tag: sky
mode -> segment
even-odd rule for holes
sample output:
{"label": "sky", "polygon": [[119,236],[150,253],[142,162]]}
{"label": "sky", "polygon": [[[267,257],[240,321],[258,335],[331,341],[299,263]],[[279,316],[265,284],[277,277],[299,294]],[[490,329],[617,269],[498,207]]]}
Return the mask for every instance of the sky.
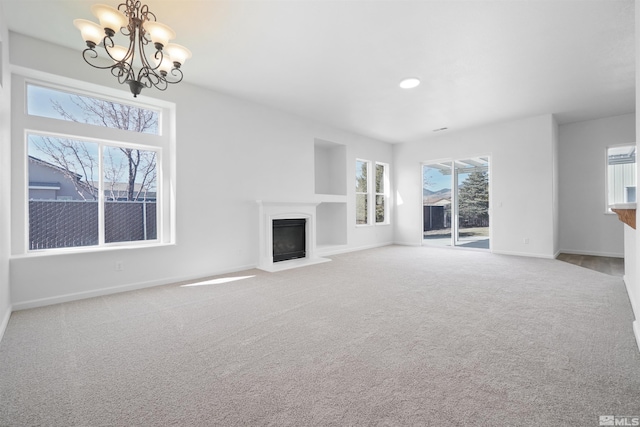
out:
{"label": "sky", "polygon": [[[422,167],[422,187],[430,191],[434,191],[434,192],[445,189],[449,190],[454,187],[451,182],[451,174],[443,174],[439,168],[431,167],[427,164]],[[469,177],[470,173],[462,173],[458,172],[458,186],[460,188]],[[451,162],[444,162],[436,164],[439,166],[442,165],[451,164]],[[460,167],[464,166],[463,162]],[[458,169],[459,172],[462,169]]]}
{"label": "sky", "polygon": [[[29,84],[27,87],[27,114],[43,117],[65,120],[69,120],[61,115],[54,107],[54,102],[58,102],[67,112],[75,117],[80,122],[92,124],[96,125],[96,123],[85,118],[85,111],[73,101],[73,96],[78,97],[89,101],[97,98],[79,95],[55,89]],[[158,130],[157,126],[144,130],[144,133],[157,134]],[[124,105],[133,106],[130,104],[126,104],[119,102],[112,102],[116,105]],[[154,110],[146,108],[142,109],[153,112]],[[156,123],[159,114],[156,111]]]}
{"label": "sky", "polygon": [[[452,174],[443,174],[440,169],[432,168],[427,165],[423,166],[423,188],[436,192],[443,189],[452,189]],[[462,185],[469,176],[469,173],[458,173],[458,185]]]}
{"label": "sky", "polygon": [[445,175],[438,169],[427,167],[429,166],[423,166],[423,186],[424,188],[434,192],[444,189],[451,189],[451,178],[452,178],[451,174]]}

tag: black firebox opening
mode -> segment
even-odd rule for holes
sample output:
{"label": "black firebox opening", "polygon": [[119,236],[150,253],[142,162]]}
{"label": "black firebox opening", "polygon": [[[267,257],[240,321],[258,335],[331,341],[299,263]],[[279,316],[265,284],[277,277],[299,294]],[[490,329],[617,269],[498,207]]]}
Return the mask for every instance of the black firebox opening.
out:
{"label": "black firebox opening", "polygon": [[306,219],[289,219],[273,220],[273,262],[276,262],[306,257]]}

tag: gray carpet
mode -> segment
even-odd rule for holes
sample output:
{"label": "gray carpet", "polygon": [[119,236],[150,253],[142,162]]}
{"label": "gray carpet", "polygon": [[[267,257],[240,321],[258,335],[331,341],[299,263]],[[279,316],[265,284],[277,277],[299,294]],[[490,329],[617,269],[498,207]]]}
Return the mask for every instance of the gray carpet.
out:
{"label": "gray carpet", "polygon": [[333,262],[275,273],[250,270],[232,276],[254,276],[234,281],[217,280],[200,286],[171,285],[13,313],[0,349],[0,425],[15,426],[220,426],[251,425],[298,426],[314,425],[555,426],[599,426],[599,415],[640,415],[640,357],[631,329],[633,317],[622,279],[557,261],[497,255],[479,251],[391,246],[333,257]]}

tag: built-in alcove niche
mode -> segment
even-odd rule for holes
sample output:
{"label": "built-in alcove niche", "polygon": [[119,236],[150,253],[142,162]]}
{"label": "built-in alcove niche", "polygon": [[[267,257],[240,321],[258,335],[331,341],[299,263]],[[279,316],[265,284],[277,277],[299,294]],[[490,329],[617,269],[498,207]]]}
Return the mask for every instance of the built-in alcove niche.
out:
{"label": "built-in alcove niche", "polygon": [[346,203],[341,203],[323,202],[318,205],[316,209],[317,222],[316,229],[316,242],[319,252],[324,252],[333,249],[338,246],[347,244],[347,208]]}
{"label": "built-in alcove niche", "polygon": [[320,202],[316,209],[317,220],[316,225],[317,244],[319,253],[330,253],[340,250],[341,246],[347,245],[347,150],[345,145],[315,138],[314,144],[315,188],[316,199]]}
{"label": "built-in alcove niche", "polygon": [[347,192],[346,177],[346,146],[344,145],[318,139],[315,139],[314,146],[315,174],[315,193],[321,195],[333,195],[346,196]]}

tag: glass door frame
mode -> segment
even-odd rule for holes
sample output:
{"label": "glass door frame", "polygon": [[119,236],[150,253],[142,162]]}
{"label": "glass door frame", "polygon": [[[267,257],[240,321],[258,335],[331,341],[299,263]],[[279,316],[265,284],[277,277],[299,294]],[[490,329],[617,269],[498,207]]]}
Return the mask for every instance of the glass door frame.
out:
{"label": "glass door frame", "polygon": [[470,156],[455,158],[448,158],[422,162],[420,170],[421,188],[422,211],[421,218],[421,245],[429,244],[425,242],[424,229],[425,214],[424,211],[424,175],[425,167],[432,165],[449,165],[451,176],[451,234],[449,247],[460,247],[465,243],[461,243],[459,235],[460,228],[459,221],[459,191],[458,172],[456,174],[457,162],[465,162],[465,160],[481,159],[487,161],[488,185],[488,206],[487,210],[488,214],[489,230],[488,237],[489,243],[488,248],[482,249],[491,251],[493,230],[492,217],[492,205],[491,200],[493,192],[492,189],[492,163],[490,154],[481,154],[483,155]]}

